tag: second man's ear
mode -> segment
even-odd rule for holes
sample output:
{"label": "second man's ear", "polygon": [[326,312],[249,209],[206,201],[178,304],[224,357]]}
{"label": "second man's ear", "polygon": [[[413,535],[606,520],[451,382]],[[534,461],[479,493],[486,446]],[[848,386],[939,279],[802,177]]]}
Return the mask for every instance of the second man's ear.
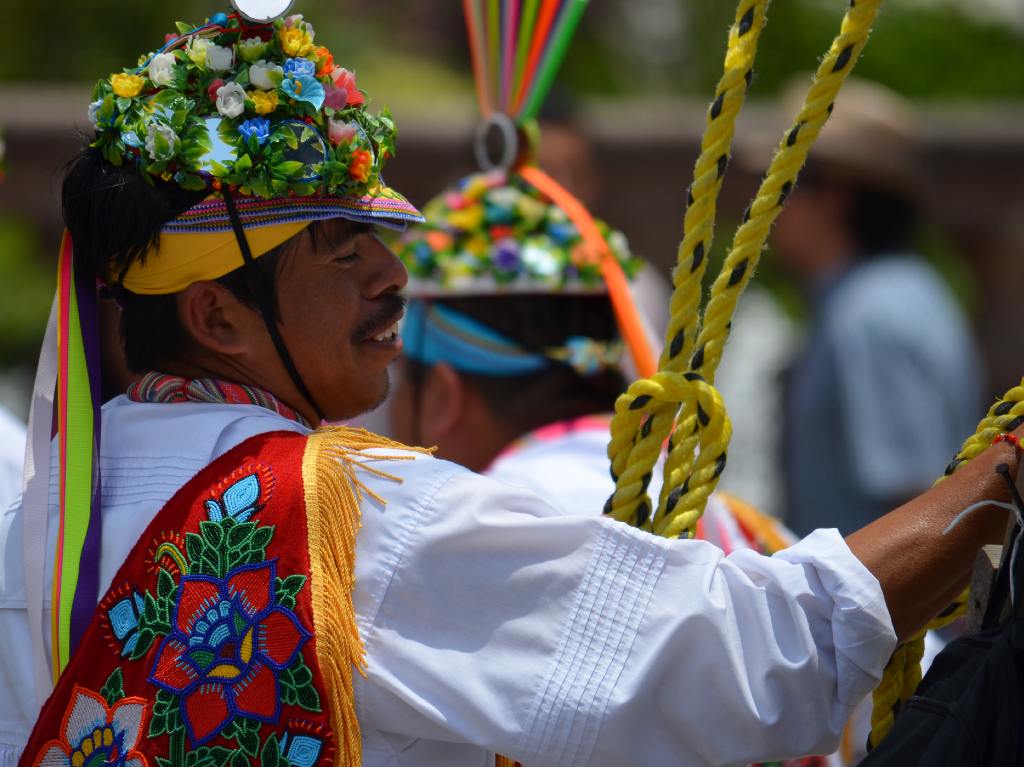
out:
{"label": "second man's ear", "polygon": [[441,362],[431,367],[423,379],[420,409],[421,438],[425,444],[433,445],[443,441],[457,428],[465,416],[466,394],[465,385],[458,373],[449,364]]}

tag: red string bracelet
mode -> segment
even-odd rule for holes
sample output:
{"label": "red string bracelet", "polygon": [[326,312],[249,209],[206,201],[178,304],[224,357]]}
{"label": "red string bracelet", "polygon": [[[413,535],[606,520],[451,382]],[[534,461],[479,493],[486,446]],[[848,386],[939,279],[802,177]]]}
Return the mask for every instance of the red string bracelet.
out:
{"label": "red string bracelet", "polygon": [[994,438],[992,442],[993,445],[1003,442],[1011,443],[1019,452],[1024,452],[1024,445],[1023,447],[1020,440],[1014,433],[1001,433]]}

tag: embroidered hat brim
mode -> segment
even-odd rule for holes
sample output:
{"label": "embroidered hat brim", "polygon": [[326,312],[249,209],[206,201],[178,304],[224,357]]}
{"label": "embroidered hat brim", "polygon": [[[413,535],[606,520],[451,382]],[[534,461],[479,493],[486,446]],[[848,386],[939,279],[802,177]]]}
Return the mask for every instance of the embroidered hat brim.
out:
{"label": "embroidered hat brim", "polygon": [[[402,195],[390,187],[381,186],[361,196],[288,197],[264,199],[259,197],[235,197],[235,203],[241,222],[246,229],[290,223],[319,221],[339,217],[401,230],[409,223],[424,222],[423,214]],[[166,224],[161,231],[171,234],[230,232],[232,227],[223,197],[211,196]]]}

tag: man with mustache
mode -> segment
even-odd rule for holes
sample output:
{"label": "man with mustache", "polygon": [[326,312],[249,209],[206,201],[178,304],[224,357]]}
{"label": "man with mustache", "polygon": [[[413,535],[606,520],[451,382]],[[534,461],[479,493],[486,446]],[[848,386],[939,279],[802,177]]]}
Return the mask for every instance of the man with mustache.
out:
{"label": "man with mustache", "polygon": [[[834,531],[818,531],[774,558],[741,551],[729,557],[707,542],[662,540],[606,519],[560,515],[539,497],[363,432],[320,426],[375,407],[388,390],[388,365],[402,350],[396,330],[407,273],[372,228],[418,220],[418,211],[380,181],[380,166],[392,150],[393,124],[366,111],[363,96],[299,16],[267,26],[220,14],[98,85],[93,111],[97,135],[67,171],[63,199],[79,290],[101,279],[123,305],[123,339],[128,362],[143,378],[103,408],[97,465],[80,477],[73,453],[80,424],[73,396],[88,376],[59,377],[54,491],[43,495],[43,535],[30,491],[0,525],[3,577],[0,582],[0,762],[27,766],[264,764],[485,765],[499,753],[528,765],[728,764],[831,750],[850,709],[876,683],[898,637],[912,634],[963,586],[978,546],[1001,537],[1006,512],[986,508],[943,535],[956,513],[977,500],[1010,498],[1003,475],[1018,471],[1015,445],[997,444],[938,487],[844,540]],[[86,292],[70,303],[63,269],[57,370],[82,370],[74,329],[88,339]],[[89,506],[93,486],[100,516],[76,517]]]}

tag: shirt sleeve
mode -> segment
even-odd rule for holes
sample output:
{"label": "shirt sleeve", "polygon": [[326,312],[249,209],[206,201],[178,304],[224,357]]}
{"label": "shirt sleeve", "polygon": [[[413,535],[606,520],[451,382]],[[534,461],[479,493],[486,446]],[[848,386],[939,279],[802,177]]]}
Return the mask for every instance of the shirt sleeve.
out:
{"label": "shirt sleeve", "polygon": [[[362,726],[398,736],[475,744],[530,765],[724,765],[832,751],[851,708],[875,685],[896,641],[879,586],[835,531],[820,531],[771,559],[744,550],[727,557],[706,541],[666,541],[603,518],[558,515],[537,496],[466,473],[457,473],[418,501],[411,527],[392,516],[393,535],[406,542],[376,602],[362,631],[369,667],[357,695]],[[380,537],[376,515],[364,513],[364,536]]]}

